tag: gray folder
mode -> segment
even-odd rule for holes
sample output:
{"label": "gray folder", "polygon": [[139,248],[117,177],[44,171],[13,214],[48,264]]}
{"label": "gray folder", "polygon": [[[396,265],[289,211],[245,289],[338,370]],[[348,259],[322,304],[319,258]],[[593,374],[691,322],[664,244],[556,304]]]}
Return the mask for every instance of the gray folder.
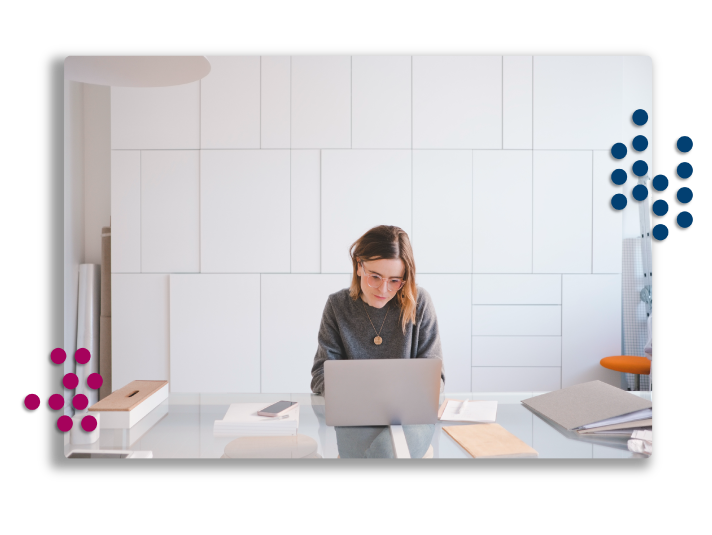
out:
{"label": "gray folder", "polygon": [[522,401],[524,405],[535,412],[543,415],[566,429],[570,430],[606,419],[619,416],[644,409],[652,408],[652,402],[644,399],[603,382],[596,380],[530,398]]}

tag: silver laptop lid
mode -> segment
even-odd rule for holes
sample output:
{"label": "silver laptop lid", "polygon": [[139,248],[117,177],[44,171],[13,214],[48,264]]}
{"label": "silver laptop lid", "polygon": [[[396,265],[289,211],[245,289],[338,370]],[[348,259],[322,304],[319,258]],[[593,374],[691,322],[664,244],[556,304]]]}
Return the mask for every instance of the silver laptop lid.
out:
{"label": "silver laptop lid", "polygon": [[324,364],[324,380],[326,424],[332,426],[345,426],[430,424],[437,421],[442,362],[438,359],[411,359],[328,360]]}

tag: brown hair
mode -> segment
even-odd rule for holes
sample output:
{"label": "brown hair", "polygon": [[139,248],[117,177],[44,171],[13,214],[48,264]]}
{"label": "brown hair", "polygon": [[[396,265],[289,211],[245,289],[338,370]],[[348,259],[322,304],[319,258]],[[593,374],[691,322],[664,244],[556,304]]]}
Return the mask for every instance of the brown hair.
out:
{"label": "brown hair", "polygon": [[416,271],[411,244],[407,233],[398,227],[394,226],[381,225],[373,228],[368,231],[352,244],[350,251],[353,267],[353,275],[350,290],[350,295],[353,300],[357,300],[362,292],[358,272],[358,263],[359,259],[366,261],[384,259],[401,259],[406,267],[404,275],[405,283],[398,291],[395,297],[400,308],[400,315],[404,335],[406,326],[409,321],[415,324],[416,316],[417,293],[415,277]]}

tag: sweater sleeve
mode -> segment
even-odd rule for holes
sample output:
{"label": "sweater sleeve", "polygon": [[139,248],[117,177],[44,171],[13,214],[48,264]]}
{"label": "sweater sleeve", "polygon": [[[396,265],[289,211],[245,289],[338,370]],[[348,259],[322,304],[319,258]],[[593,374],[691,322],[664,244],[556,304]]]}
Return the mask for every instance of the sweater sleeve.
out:
{"label": "sweater sleeve", "polygon": [[317,394],[324,394],[324,362],[327,360],[336,360],[343,359],[345,353],[336,321],[330,297],[327,301],[324,309],[318,335],[318,345],[311,372],[312,376],[311,387],[312,391]]}
{"label": "sweater sleeve", "polygon": [[423,304],[418,332],[418,348],[416,358],[436,358],[442,361],[441,376],[441,383],[440,392],[444,392],[445,376],[445,371],[440,337],[437,318],[434,305],[428,292],[421,288],[418,288],[418,292],[423,294],[422,300]]}

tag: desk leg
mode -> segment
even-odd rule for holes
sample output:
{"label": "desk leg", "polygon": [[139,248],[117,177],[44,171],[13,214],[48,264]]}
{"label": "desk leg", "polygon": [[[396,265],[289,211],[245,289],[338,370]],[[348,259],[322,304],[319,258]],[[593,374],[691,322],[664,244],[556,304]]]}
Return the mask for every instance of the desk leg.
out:
{"label": "desk leg", "polygon": [[402,425],[391,425],[389,426],[395,458],[411,458],[408,446],[405,437]]}

